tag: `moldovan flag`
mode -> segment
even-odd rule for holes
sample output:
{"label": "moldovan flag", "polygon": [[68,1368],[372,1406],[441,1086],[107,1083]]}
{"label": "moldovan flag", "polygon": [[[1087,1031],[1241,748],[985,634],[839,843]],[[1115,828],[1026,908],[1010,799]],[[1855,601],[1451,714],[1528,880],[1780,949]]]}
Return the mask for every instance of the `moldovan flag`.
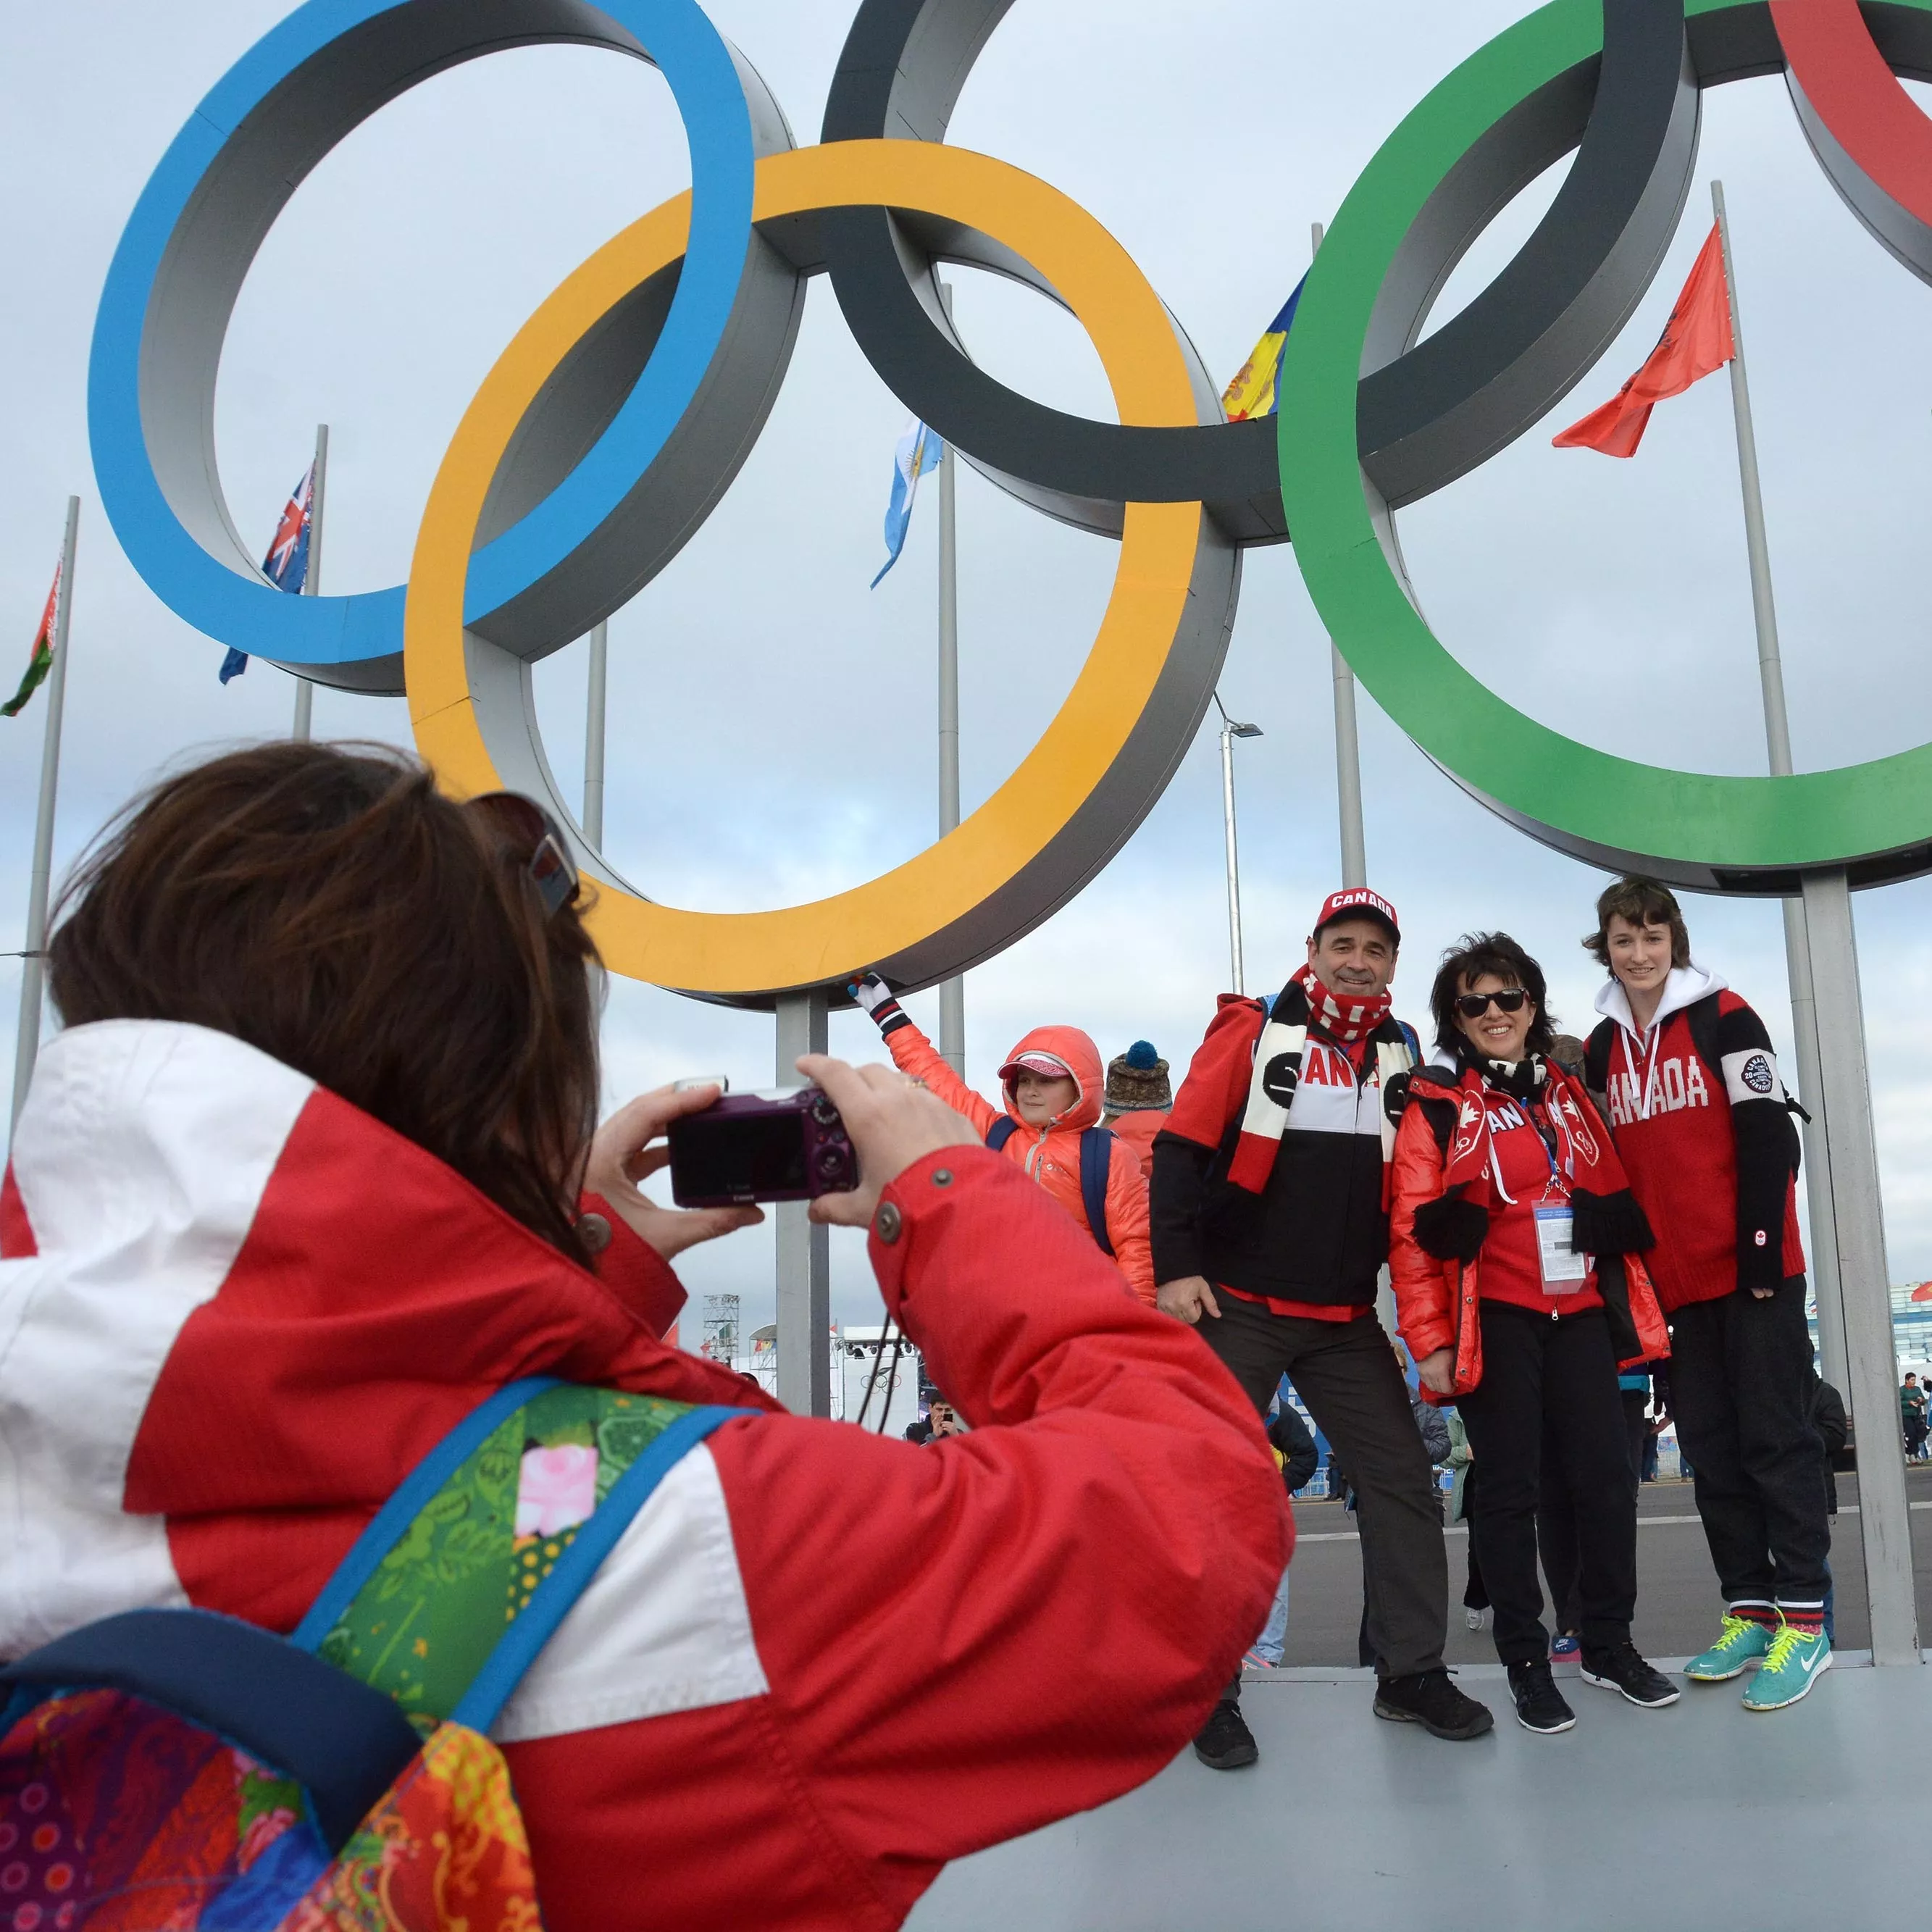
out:
{"label": "moldovan flag", "polygon": [[1718,228],[1714,224],[1654,351],[1614,398],[1553,438],[1554,447],[1588,448],[1616,458],[1635,455],[1655,403],[1682,392],[1733,358],[1735,349]]}
{"label": "moldovan flag", "polygon": [[1222,396],[1224,415],[1230,423],[1277,413],[1276,382],[1281,357],[1306,279],[1303,276]]}
{"label": "moldovan flag", "polygon": [[47,676],[53,662],[53,644],[61,586],[61,571],[58,566],[34,641],[28,663],[14,697],[0,708],[0,716],[12,718],[20,712]]}

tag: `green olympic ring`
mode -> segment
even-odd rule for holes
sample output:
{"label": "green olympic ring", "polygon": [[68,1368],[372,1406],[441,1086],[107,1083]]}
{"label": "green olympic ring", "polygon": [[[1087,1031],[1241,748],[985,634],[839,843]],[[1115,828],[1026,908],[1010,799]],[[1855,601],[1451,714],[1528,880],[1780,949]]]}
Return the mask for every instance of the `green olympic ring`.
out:
{"label": "green olympic ring", "polygon": [[[1595,749],[1534,721],[1481,684],[1436,637],[1406,591],[1387,512],[1358,460],[1358,385],[1372,318],[1389,271],[1424,209],[1464,157],[1514,110],[1603,52],[1602,0],[1552,0],[1483,47],[1443,81],[1406,117],[1360,177],[1328,232],[1307,280],[1280,368],[1279,442],[1284,506],[1298,562],[1316,607],[1341,652],[1394,722],[1457,784],[1535,839],[1598,866],[1648,872],[1690,888],[1732,892],[1790,895],[1805,870],[1847,867],[1855,886],[1932,871],[1932,745],[1838,769],[1784,776],[1724,777],[1647,765]],[[1686,19],[1762,14],[1765,0],[1687,0]],[[1932,15],[1932,0],[1894,0],[1898,12]]]}

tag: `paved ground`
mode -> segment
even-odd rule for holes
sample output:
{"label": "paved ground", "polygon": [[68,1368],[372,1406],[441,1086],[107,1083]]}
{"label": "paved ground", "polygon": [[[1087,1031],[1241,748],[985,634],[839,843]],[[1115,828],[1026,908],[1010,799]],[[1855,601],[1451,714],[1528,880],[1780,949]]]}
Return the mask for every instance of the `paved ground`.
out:
{"label": "paved ground", "polygon": [[[1706,1932],[1732,1927],[1752,1932],[1890,1932],[1925,1922],[1924,1741],[1932,1732],[1932,1668],[1875,1670],[1845,1658],[1798,1706],[1772,1715],[1747,1714],[1733,1686],[1691,1687],[1672,1708],[1643,1712],[1579,1682],[1570,1691],[1580,1721],[1569,1734],[1540,1738],[1508,1721],[1484,1739],[1454,1745],[1370,1716],[1367,1684],[1350,1673],[1283,1674],[1249,1688],[1244,1703],[1263,1752],[1257,1767],[1217,1774],[1184,1754],[1151,1782],[1119,1802],[950,1866],[907,1923],[914,1932]],[[1468,1671],[1465,1685],[1495,1705],[1507,1702],[1499,1669]]]}
{"label": "paved ground", "polygon": [[[1634,1637],[1640,1648],[1652,1657],[1688,1657],[1704,1647],[1714,1634],[1720,1602],[1688,1482],[1663,1481],[1645,1485],[1641,1494],[1639,1534],[1640,1592]],[[1359,1544],[1340,1504],[1316,1502],[1295,1505],[1300,1540],[1294,1558],[1286,1665],[1354,1665],[1361,1598]],[[1841,1476],[1833,1558],[1838,1644],[1843,1648],[1864,1648],[1870,1644],[1855,1476]],[[1932,1466],[1908,1470],[1908,1491],[1912,1502],[1922,1642],[1932,1642]],[[1455,1666],[1496,1662],[1491,1637],[1467,1630],[1460,1604],[1468,1546],[1466,1532],[1448,1531],[1451,1608],[1448,1658]]]}

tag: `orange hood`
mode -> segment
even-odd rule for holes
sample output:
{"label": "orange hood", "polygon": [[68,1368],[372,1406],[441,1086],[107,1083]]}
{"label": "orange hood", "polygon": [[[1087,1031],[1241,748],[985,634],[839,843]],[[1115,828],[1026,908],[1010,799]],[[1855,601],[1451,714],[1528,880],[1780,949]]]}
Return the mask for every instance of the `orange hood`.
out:
{"label": "orange hood", "polygon": [[[1004,1067],[1026,1054],[1042,1054],[1056,1059],[1074,1078],[1079,1090],[1075,1104],[1050,1121],[1048,1132],[1076,1132],[1099,1124],[1104,1096],[1104,1072],[1097,1047],[1084,1031],[1069,1026],[1049,1025],[1032,1030],[1013,1046],[1001,1064]],[[1008,1113],[1018,1121],[1012,1082],[1003,1081],[1002,1088]]]}

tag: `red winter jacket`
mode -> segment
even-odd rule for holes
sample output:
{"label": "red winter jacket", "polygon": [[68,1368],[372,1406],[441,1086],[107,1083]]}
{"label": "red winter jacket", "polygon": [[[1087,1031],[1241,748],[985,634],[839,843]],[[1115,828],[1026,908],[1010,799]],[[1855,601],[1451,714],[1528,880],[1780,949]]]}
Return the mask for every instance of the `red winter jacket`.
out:
{"label": "red winter jacket", "polygon": [[1672,969],[1650,1027],[1638,1033],[1624,987],[1612,978],[1595,1002],[1605,1018],[1588,1038],[1586,1064],[1591,1085],[1607,1095],[1609,1118],[1619,1156],[1658,1238],[1648,1258],[1665,1310],[1728,1295],[1741,1287],[1772,1288],[1806,1269],[1795,1198],[1798,1144],[1769,1036],[1760,1016],[1717,976],[1694,965]]}
{"label": "red winter jacket", "polygon": [[1122,1794],[1158,1771],[1198,1728],[1264,1615],[1292,1538],[1278,1476],[1250,1404],[1196,1336],[1136,1304],[1087,1237],[1004,1160],[966,1147],[915,1163],[890,1189],[902,1231],[869,1249],[885,1298],[974,1429],[927,1448],[782,1412],[742,1378],[656,1339],[683,1298],[674,1275],[620,1222],[596,1278],[571,1264],[428,1154],[296,1072],[228,1036],[182,1024],[116,1021],[63,1034],[41,1055],[0,1216],[1,1659],[117,1610],[194,1604],[289,1631],[389,1492],[452,1426],[498,1386],[536,1372],[692,1402],[748,1403],[766,1412],[728,1424],[681,1461],[632,1523],[495,1726],[528,1825],[548,1932],[616,1932],[649,1927],[896,1928],[947,1860]]}
{"label": "red winter jacket", "polygon": [[[1430,1110],[1446,1106],[1452,1121],[1458,1100],[1454,1077],[1432,1067],[1418,1070],[1411,1078],[1409,1100],[1396,1134],[1394,1160],[1390,1267],[1400,1333],[1417,1361],[1444,1348],[1453,1348],[1455,1380],[1450,1394],[1438,1397],[1423,1389],[1425,1400],[1449,1402],[1479,1386],[1483,1371],[1479,1309],[1483,1259],[1480,1251],[1468,1262],[1438,1258],[1426,1251],[1416,1234],[1417,1211],[1442,1197],[1447,1158]],[[1668,1331],[1643,1258],[1634,1253],[1623,1256],[1624,1286],[1622,1296],[1600,1268],[1596,1281],[1610,1312],[1612,1338],[1622,1338],[1621,1366],[1665,1358],[1670,1351]]]}
{"label": "red winter jacket", "polygon": [[[1078,1090],[1075,1104],[1040,1130],[1018,1120],[1010,1087],[1004,1092],[1005,1108],[996,1108],[968,1087],[915,1024],[907,1019],[884,1036],[896,1064],[968,1119],[982,1138],[1002,1118],[1012,1118],[1017,1126],[1002,1151],[1048,1191],[1084,1228],[1088,1226],[1081,1180],[1081,1136],[1100,1120],[1105,1080],[1099,1052],[1090,1037],[1078,1028],[1054,1024],[1036,1028],[1024,1036],[1007,1056],[1008,1064],[1025,1052],[1048,1054],[1067,1069]],[[1118,1136],[1111,1150],[1106,1198],[1107,1232],[1118,1266],[1136,1297],[1150,1308],[1156,1303],[1149,1238],[1148,1183],[1141,1156]]]}

